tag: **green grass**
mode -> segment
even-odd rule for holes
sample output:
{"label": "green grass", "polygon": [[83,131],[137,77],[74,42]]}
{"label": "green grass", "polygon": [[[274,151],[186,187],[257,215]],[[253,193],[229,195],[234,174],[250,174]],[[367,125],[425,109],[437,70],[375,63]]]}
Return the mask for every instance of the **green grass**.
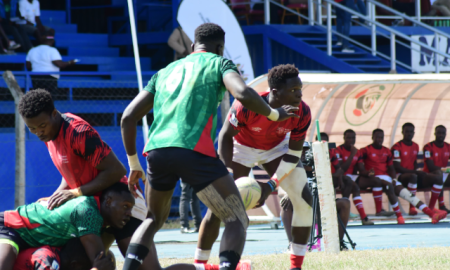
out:
{"label": "green grass", "polygon": [[[319,269],[345,270],[358,269],[377,269],[381,270],[388,269],[404,270],[421,269],[450,269],[450,247],[437,247],[433,248],[404,248],[394,249],[376,250],[354,251],[342,252],[338,255],[332,255],[320,252],[307,253],[302,269],[306,270]],[[244,256],[243,259],[250,259],[253,263],[253,270],[288,270],[290,265],[289,262],[289,254],[274,254],[270,255]],[[167,266],[178,263],[193,263],[193,258],[186,259],[160,259],[161,266]],[[218,258],[213,258],[209,263],[218,263]],[[122,270],[122,264],[119,262],[117,270]]]}

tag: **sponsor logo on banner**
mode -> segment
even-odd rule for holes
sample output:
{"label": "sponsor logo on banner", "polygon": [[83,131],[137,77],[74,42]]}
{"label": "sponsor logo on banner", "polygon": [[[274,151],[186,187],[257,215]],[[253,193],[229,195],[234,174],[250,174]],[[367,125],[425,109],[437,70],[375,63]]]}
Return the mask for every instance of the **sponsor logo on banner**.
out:
{"label": "sponsor logo on banner", "polygon": [[386,100],[393,90],[395,85],[362,85],[353,91],[345,97],[344,108],[344,116],[348,124],[354,126],[358,126],[362,125],[367,122],[374,117],[383,106]]}
{"label": "sponsor logo on banner", "polygon": [[[435,53],[428,49],[423,46],[418,45],[414,43],[411,43],[411,64],[413,71],[426,72],[434,72],[436,68],[435,63]],[[450,54],[450,38],[438,35],[438,42],[436,39],[434,35],[412,35],[411,38],[422,43],[431,47],[436,48],[436,41],[438,44],[438,50],[444,53]],[[446,57],[439,55],[438,59],[440,63],[439,66],[440,71],[450,71],[450,60]]]}
{"label": "sponsor logo on banner", "polygon": [[225,40],[225,44],[224,57],[234,62],[238,68],[244,81],[251,82],[254,78],[253,67],[245,38],[240,25],[230,7],[222,0],[183,0],[180,4],[178,11],[177,18],[178,22],[191,40],[195,41],[195,30],[199,25],[210,22],[220,25],[226,33]]}

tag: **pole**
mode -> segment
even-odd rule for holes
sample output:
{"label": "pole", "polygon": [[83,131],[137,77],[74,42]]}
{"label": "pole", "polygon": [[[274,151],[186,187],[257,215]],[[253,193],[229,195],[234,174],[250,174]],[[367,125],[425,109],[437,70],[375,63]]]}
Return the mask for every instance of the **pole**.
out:
{"label": "pole", "polygon": [[[130,19],[130,23],[134,54],[135,62],[136,69],[138,82],[139,92],[143,91],[143,86],[141,70],[139,51],[137,37],[136,27],[133,4],[133,0],[128,0],[128,8]],[[145,115],[142,120],[143,120],[142,128],[143,134],[144,144],[148,143],[147,142],[148,130],[147,116]]]}
{"label": "pole", "polygon": [[330,57],[332,54],[332,31],[331,16],[332,14],[331,9],[331,5],[328,1],[327,3],[327,53]]}
{"label": "pole", "polygon": [[[440,55],[436,53],[434,53],[435,59],[435,73],[438,74],[440,73],[440,64],[439,59]],[[436,32],[435,34],[435,47],[436,51],[439,51],[439,36]]]}
{"label": "pole", "polygon": [[396,71],[396,38],[394,33],[391,33],[390,47],[391,53],[391,71]]}
{"label": "pole", "polygon": [[265,0],[264,5],[264,12],[265,20],[265,24],[268,25],[270,24],[270,0]]}
{"label": "pole", "polygon": [[319,124],[319,120],[316,120],[317,137],[317,138],[320,143],[321,139],[320,130]]}
{"label": "pole", "polygon": [[308,11],[309,25],[314,25],[314,5],[313,7],[314,3],[313,0],[308,0]]}
{"label": "pole", "polygon": [[[371,25],[371,41],[372,55],[375,56],[376,56],[377,49],[376,48],[376,26],[373,22]],[[371,6],[371,17],[372,21],[375,21],[375,4],[374,6],[371,2],[370,4]]]}

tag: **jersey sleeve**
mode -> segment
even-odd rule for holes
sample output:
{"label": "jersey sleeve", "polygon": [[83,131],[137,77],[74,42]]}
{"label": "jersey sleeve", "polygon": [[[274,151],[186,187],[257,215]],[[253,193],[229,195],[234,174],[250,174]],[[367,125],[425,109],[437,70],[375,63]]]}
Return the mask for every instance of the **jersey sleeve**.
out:
{"label": "jersey sleeve", "polygon": [[295,141],[300,141],[305,139],[308,128],[309,129],[311,122],[311,114],[309,106],[306,106],[306,104],[303,104],[302,111],[302,116],[298,121],[298,123],[296,127],[291,132],[291,136],[290,138]]}
{"label": "jersey sleeve", "polygon": [[59,270],[60,266],[59,249],[54,247],[44,246],[35,251],[32,255],[31,258],[31,263],[34,267],[33,266],[32,270]]}
{"label": "jersey sleeve", "polygon": [[245,108],[239,101],[235,100],[233,103],[231,108],[227,117],[232,127],[236,130],[240,130],[246,126],[251,116],[252,112]]}
{"label": "jersey sleeve", "polygon": [[144,89],[144,90],[149,92],[153,94],[157,93],[156,92],[156,82],[158,77],[158,73],[157,73],[155,74],[154,74],[150,80],[147,85]]}
{"label": "jersey sleeve", "polygon": [[399,144],[397,142],[391,149],[392,154],[393,158],[393,161],[397,162],[401,162],[401,158],[400,154],[401,152],[401,148]]}
{"label": "jersey sleeve", "polygon": [[96,203],[93,197],[82,201],[75,206],[71,213],[71,222],[76,228],[78,232],[78,237],[90,234],[94,234],[100,236],[103,220],[96,205]]}
{"label": "jersey sleeve", "polygon": [[224,58],[222,58],[221,60],[220,71],[221,75],[222,73],[222,78],[227,74],[231,72],[235,72],[239,74],[238,68],[237,67],[232,61]]}
{"label": "jersey sleeve", "polygon": [[431,144],[426,144],[424,147],[423,153],[424,159],[424,160],[431,159],[433,155],[433,150]]}
{"label": "jersey sleeve", "polygon": [[360,152],[360,159],[362,163],[367,157],[367,148],[365,147],[359,150]]}
{"label": "jersey sleeve", "polygon": [[59,52],[56,48],[52,48],[50,55],[51,61],[63,60],[62,59],[61,54]]}
{"label": "jersey sleeve", "polygon": [[357,158],[357,163],[363,163],[363,159],[361,149],[358,149],[357,153],[356,155],[358,159]]}
{"label": "jersey sleeve", "polygon": [[391,152],[387,147],[386,149],[387,154],[387,158],[386,160],[387,166],[389,166],[393,165],[393,156]]}
{"label": "jersey sleeve", "polygon": [[97,131],[87,124],[83,123],[76,126],[73,131],[70,135],[70,144],[73,148],[74,153],[90,163],[93,167],[97,167],[102,160],[111,152],[111,148],[101,139]]}

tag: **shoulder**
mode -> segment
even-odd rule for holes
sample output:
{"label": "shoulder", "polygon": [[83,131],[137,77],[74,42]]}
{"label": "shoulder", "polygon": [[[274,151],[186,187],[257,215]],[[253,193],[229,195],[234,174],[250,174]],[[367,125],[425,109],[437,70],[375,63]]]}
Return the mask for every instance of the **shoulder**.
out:
{"label": "shoulder", "polygon": [[419,149],[419,145],[417,143],[413,142],[412,143],[412,144],[415,149]]}
{"label": "shoulder", "polygon": [[401,147],[402,143],[403,142],[399,141],[397,142],[393,145],[391,149],[395,149],[393,148],[397,149]]}
{"label": "shoulder", "polygon": [[94,130],[90,124],[80,117],[70,113],[66,113],[61,115],[63,119],[63,125],[67,126],[67,128],[71,129],[72,132],[81,133],[88,131],[92,131]]}
{"label": "shoulder", "polygon": [[433,146],[434,145],[433,142],[428,142],[430,143],[425,144],[424,149],[427,148],[427,149],[431,149]]}
{"label": "shoulder", "polygon": [[391,153],[389,152],[391,152],[390,149],[384,146],[382,146],[382,151],[387,152]]}
{"label": "shoulder", "polygon": [[71,206],[73,209],[72,213],[73,212],[83,213],[89,211],[93,211],[99,213],[96,200],[93,196],[80,196],[80,197],[73,199],[73,205]]}
{"label": "shoulder", "polygon": [[301,113],[304,117],[309,115],[310,117],[311,115],[311,111],[309,105],[308,105],[303,101],[302,100],[300,107],[301,105],[301,109],[298,112],[300,113],[301,111]]}

